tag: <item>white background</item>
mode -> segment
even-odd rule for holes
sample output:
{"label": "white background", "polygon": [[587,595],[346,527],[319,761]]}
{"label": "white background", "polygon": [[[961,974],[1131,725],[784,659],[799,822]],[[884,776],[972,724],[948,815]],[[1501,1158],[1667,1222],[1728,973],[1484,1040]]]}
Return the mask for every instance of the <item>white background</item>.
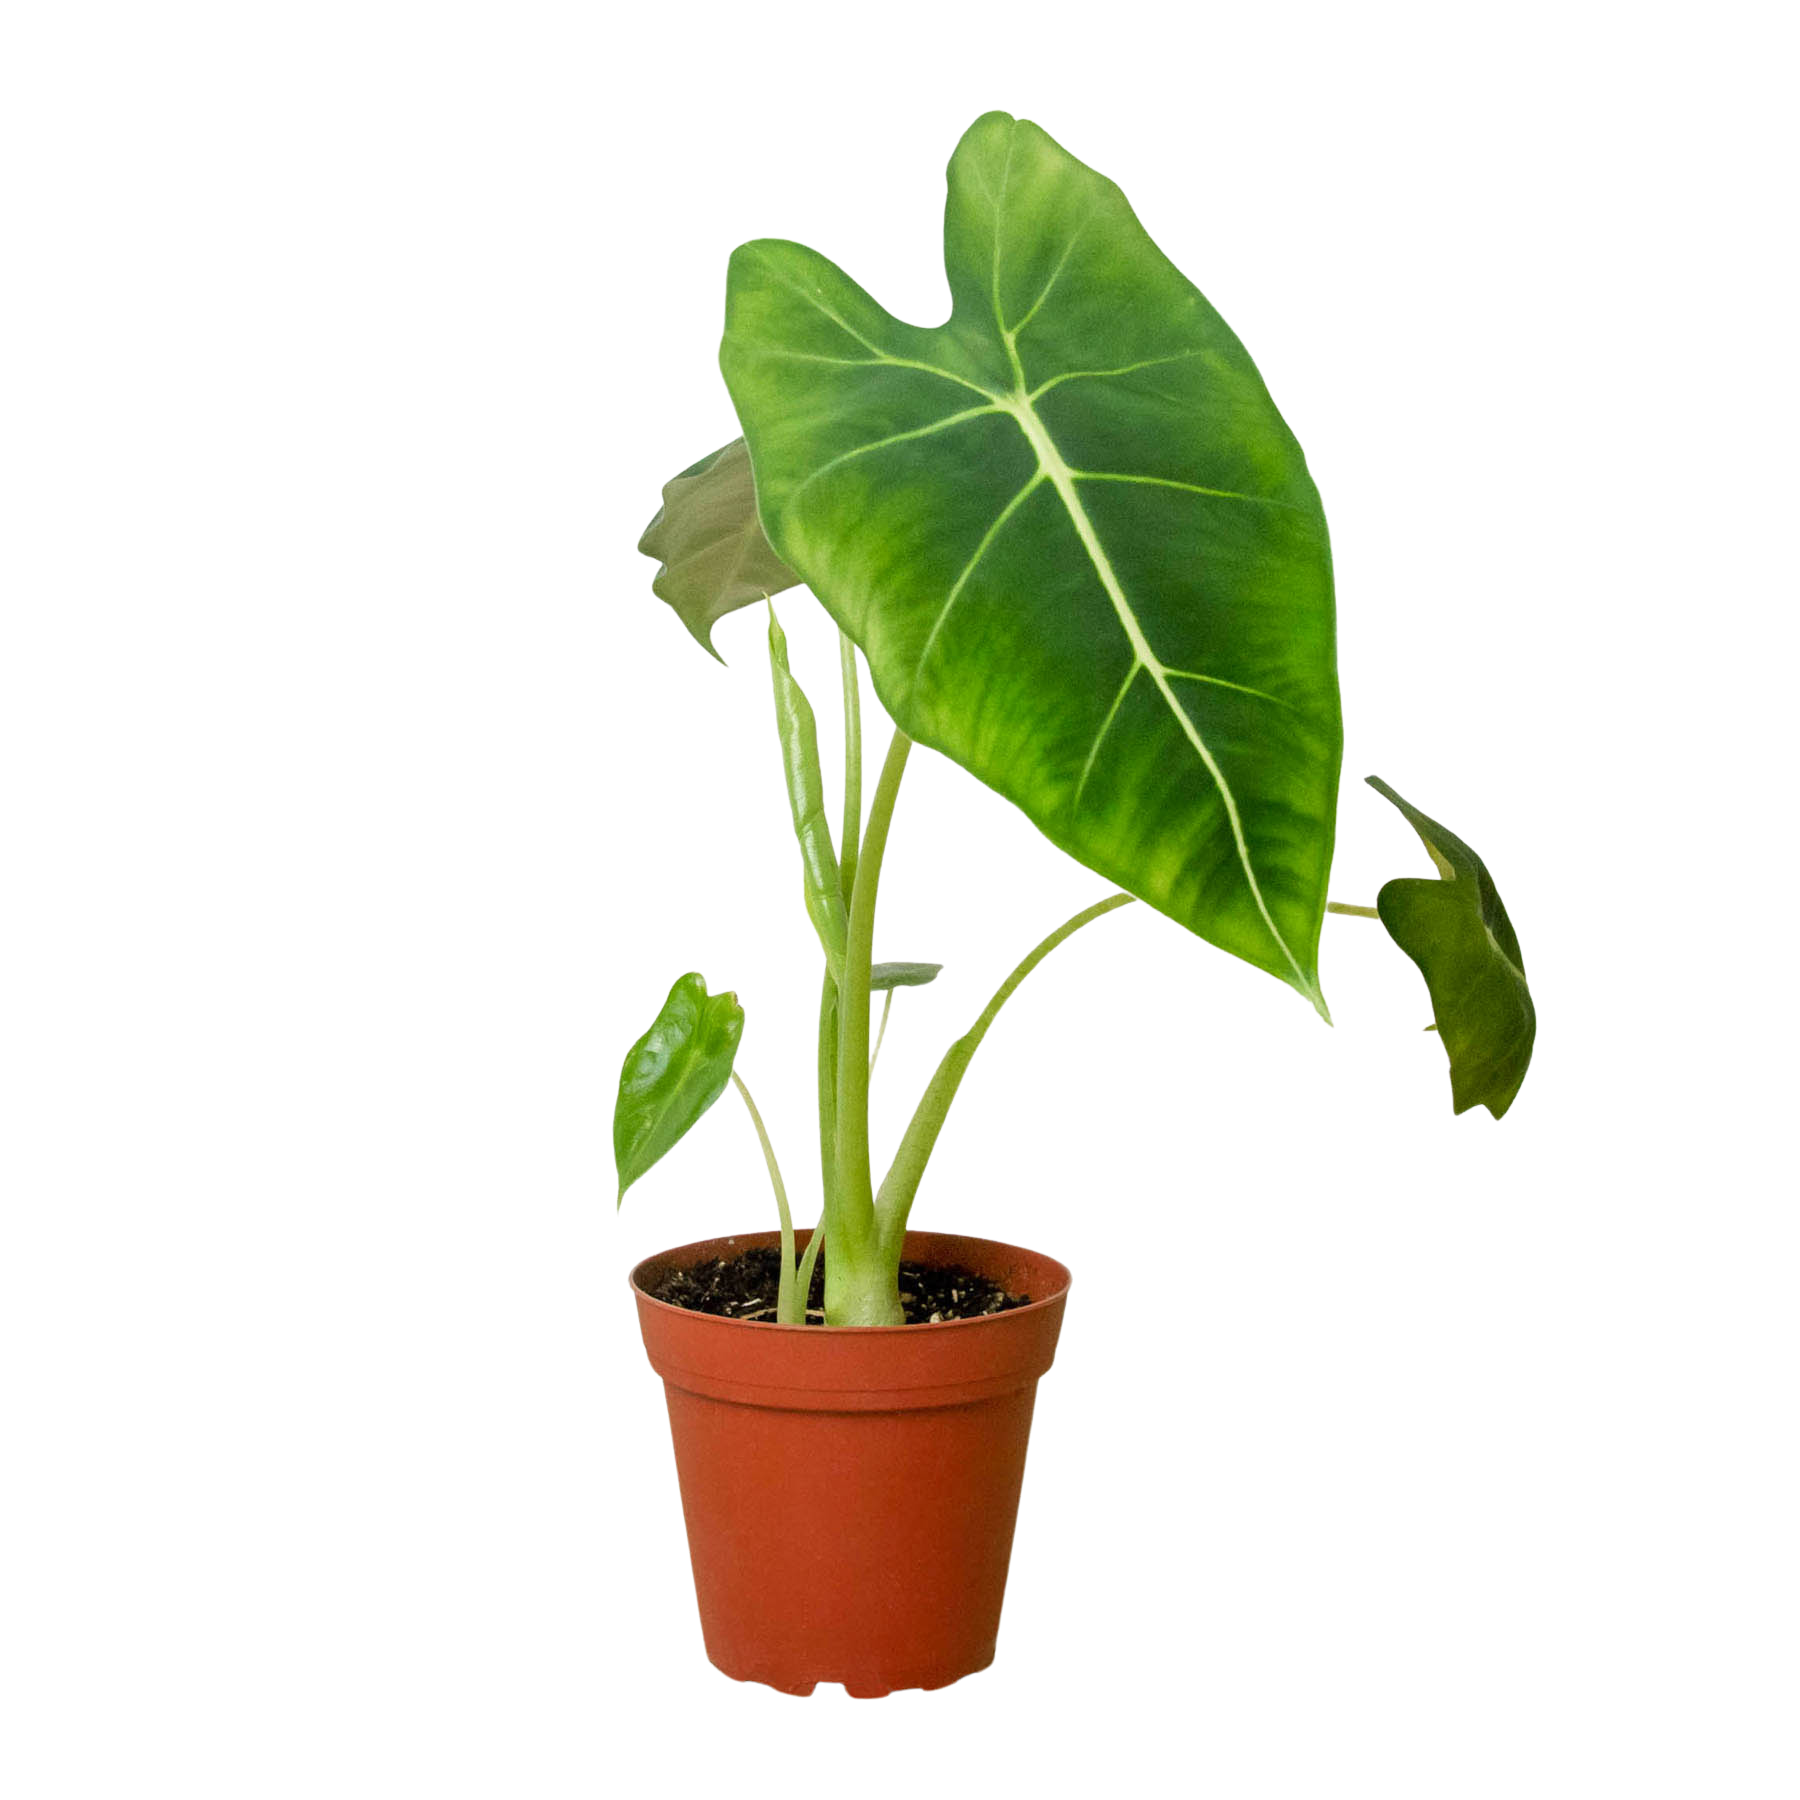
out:
{"label": "white background", "polygon": [[[1793,224],[1772,7],[1010,7],[650,9],[365,5],[10,8],[0,51],[4,641],[0,646],[4,1237],[0,1244],[0,1786],[10,1796],[374,1796],[1156,1791],[1231,1796],[1792,1796],[1800,1788],[1792,1070],[1793,289],[1778,261]],[[1377,770],[1484,852],[1520,930],[1542,1017],[1536,1065],[1511,1117],[1453,1116],[1422,983],[1373,923],[1331,920],[1323,972],[1338,1023],[1139,908],[1095,926],[1033,979],[987,1043],[922,1194],[916,1221],[1034,1243],[1077,1270],[1060,1363],[1043,1386],[998,1663],[955,1689],[870,1704],[735,1686],[702,1659],[659,1390],[637,1344],[624,1272],[650,1250],[771,1218],[748,1124],[729,1100],[613,1214],[608,1116],[619,1058],[686,967],[745,998],[744,1066],[805,1194],[813,956],[779,789],[758,622],[727,620],[713,666],[653,597],[634,545],[668,475],[736,433],[714,362],[726,253],[749,235],[820,246],[904,318],[941,318],[941,169],[962,128],[996,105],[1033,118],[1124,186],[1150,230],[1239,330],[1308,451],[1334,527],[1348,742],[1337,894],[1427,868],[1406,827],[1353,778]],[[937,987],[901,997],[878,1086],[884,1144],[944,1045],[1040,932],[1105,889],[960,772],[921,753],[898,812],[877,952],[946,962]],[[802,594],[784,608],[801,678],[830,696],[832,641]]]}

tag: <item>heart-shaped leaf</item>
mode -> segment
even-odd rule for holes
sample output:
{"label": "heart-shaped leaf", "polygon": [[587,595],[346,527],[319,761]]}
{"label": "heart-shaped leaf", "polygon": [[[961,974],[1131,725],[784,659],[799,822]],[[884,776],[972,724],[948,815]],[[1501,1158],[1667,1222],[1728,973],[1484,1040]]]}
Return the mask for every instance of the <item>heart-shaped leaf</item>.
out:
{"label": "heart-shaped leaf", "polygon": [[662,506],[645,531],[637,548],[664,564],[652,581],[652,590],[672,607],[697,641],[717,658],[710,632],[719,618],[794,586],[800,578],[773,552],[759,522],[750,460],[743,440],[739,438],[691,466],[664,485]]}
{"label": "heart-shaped leaf", "polygon": [[941,972],[943,965],[934,963],[906,962],[886,962],[871,966],[870,989],[875,992],[929,984]]}
{"label": "heart-shaped leaf", "polygon": [[745,1017],[733,993],[709,996],[703,976],[691,972],[677,979],[655,1021],[628,1053],[621,1071],[613,1130],[620,1202],[628,1188],[666,1154],[714,1103],[729,1080]]}
{"label": "heart-shaped leaf", "polygon": [[1289,982],[1323,1008],[1316,975],[1341,752],[1330,559],[1323,511],[1300,450],[1236,336],[1143,231],[1122,193],[1031,124],[996,112],[976,121],[951,159],[944,242],[953,314],[937,329],[897,321],[829,260],[796,244],[768,239],[740,247],[731,261],[722,366],[748,440],[763,523],[775,548],[867,655],[879,697],[905,733],[948,755],[1013,801],[1063,849],[1212,941]]}
{"label": "heart-shaped leaf", "polygon": [[1367,781],[1409,820],[1438,868],[1441,879],[1401,878],[1386,882],[1377,895],[1377,911],[1389,934],[1422,971],[1432,1000],[1435,1024],[1449,1054],[1455,1114],[1484,1103],[1497,1120],[1509,1109],[1527,1073],[1535,1035],[1535,1014],[1518,941],[1486,867],[1468,846],[1372,775]]}

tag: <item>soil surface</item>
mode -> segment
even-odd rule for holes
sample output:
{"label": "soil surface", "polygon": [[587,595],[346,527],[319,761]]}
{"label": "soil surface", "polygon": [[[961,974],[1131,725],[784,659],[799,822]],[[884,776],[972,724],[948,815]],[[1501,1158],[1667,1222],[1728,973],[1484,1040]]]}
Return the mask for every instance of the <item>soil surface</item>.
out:
{"label": "soil surface", "polygon": [[[775,1322],[781,1255],[774,1247],[749,1249],[733,1257],[700,1263],[688,1269],[671,1271],[649,1292],[656,1299],[688,1310],[758,1322]],[[899,1292],[907,1325],[987,1316],[1029,1304],[1029,1296],[1012,1295],[988,1279],[958,1267],[932,1267],[903,1260],[899,1270]],[[807,1324],[823,1325],[824,1253],[814,1271],[806,1319]]]}

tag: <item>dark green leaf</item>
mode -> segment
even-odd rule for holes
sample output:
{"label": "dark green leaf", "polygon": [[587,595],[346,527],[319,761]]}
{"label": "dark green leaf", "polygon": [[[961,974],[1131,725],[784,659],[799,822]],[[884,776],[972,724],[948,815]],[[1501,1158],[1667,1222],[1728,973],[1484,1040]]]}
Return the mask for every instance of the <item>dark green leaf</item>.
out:
{"label": "dark green leaf", "polygon": [[614,1144],[620,1196],[671,1149],[717,1099],[729,1080],[745,1017],[733,993],[709,997],[703,976],[691,972],[677,979],[655,1021],[628,1053],[621,1073],[614,1119]]}
{"label": "dark green leaf", "polygon": [[653,591],[672,607],[697,641],[717,658],[710,631],[719,618],[796,585],[799,579],[772,550],[759,522],[750,462],[743,439],[738,439],[691,466],[664,485],[662,506],[640,540],[638,550],[664,564],[652,582]]}
{"label": "dark green leaf", "polygon": [[1390,935],[1422,971],[1431,997],[1436,1026],[1450,1058],[1454,1111],[1458,1114],[1483,1103],[1497,1120],[1507,1112],[1525,1077],[1535,1037],[1535,1014],[1518,941],[1487,869],[1469,846],[1414,807],[1380,779],[1370,776],[1367,781],[1414,825],[1442,879],[1402,878],[1386,882],[1377,896],[1377,912]]}
{"label": "dark green leaf", "polygon": [[871,967],[870,986],[872,993],[902,987],[914,987],[929,984],[941,972],[943,965],[934,963],[906,962],[884,962]]}
{"label": "dark green leaf", "polygon": [[837,267],[810,249],[773,239],[746,244],[732,257],[722,366],[750,446],[763,522],[776,549],[866,653],[878,694],[898,725],[1012,799],[1061,847],[1203,936],[1289,982],[1323,1009],[1316,976],[1341,751],[1330,558],[1322,508],[1298,446],[1233,332],[1143,231],[1121,191],[1029,123],[990,113],[967,132],[951,161],[944,241],[953,313],[941,328],[897,321]]}

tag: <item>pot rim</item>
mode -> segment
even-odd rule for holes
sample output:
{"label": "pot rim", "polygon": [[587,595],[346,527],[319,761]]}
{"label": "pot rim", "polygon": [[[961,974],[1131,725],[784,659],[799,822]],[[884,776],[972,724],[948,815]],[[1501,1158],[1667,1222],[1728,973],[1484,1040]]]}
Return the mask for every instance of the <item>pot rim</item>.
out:
{"label": "pot rim", "polygon": [[[779,1245],[779,1231],[765,1230],[727,1234],[723,1237],[697,1240],[648,1255],[633,1266],[626,1279],[635,1302],[707,1326],[802,1334],[811,1339],[893,1336],[917,1337],[922,1333],[934,1333],[995,1324],[1001,1320],[1018,1318],[1064,1302],[1074,1281],[1069,1269],[1059,1259],[1009,1243],[950,1232],[907,1230],[904,1240],[949,1238],[1027,1256],[1060,1270],[1060,1279],[1050,1292],[1021,1306],[977,1317],[891,1326],[857,1326],[799,1325],[705,1313],[661,1301],[640,1285],[639,1276],[644,1270],[688,1250],[713,1244],[742,1242],[746,1248],[763,1247],[762,1239]],[[811,1229],[794,1231],[797,1252],[811,1239]]]}

